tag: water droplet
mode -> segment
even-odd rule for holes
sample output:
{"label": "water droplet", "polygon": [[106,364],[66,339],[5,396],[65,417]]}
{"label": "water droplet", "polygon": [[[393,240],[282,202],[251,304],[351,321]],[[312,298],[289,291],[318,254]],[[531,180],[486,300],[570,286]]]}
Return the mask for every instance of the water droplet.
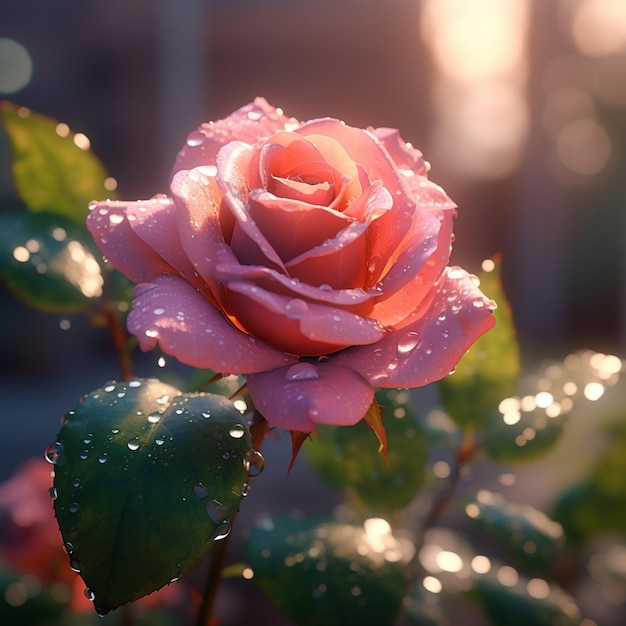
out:
{"label": "water droplet", "polygon": [[210,519],[216,524],[220,524],[228,520],[228,511],[225,505],[218,500],[214,499],[208,502],[205,507],[205,510]]}
{"label": "water droplet", "polygon": [[231,455],[230,454],[229,452],[224,452],[222,456],[223,459],[225,460],[229,460]]}
{"label": "water droplet", "polygon": [[205,419],[209,419],[211,417],[211,413],[208,411],[204,411],[206,412],[202,412],[201,414]]}
{"label": "water droplet", "polygon": [[48,493],[49,497],[53,500],[56,500],[58,496],[58,493],[56,488],[55,487],[51,487],[50,489],[49,487]]}
{"label": "water droplet", "polygon": [[188,146],[192,147],[196,147],[202,145],[206,139],[205,135],[199,130],[196,130],[188,135],[186,142]]}
{"label": "water droplet", "polygon": [[313,380],[319,378],[319,374],[316,368],[313,364],[305,362],[301,362],[293,365],[287,370],[284,376],[285,379],[290,381],[305,380]]}
{"label": "water droplet", "polygon": [[136,451],[140,446],[140,443],[137,437],[136,439],[131,440],[127,443],[127,447],[132,451]]}
{"label": "water droplet", "polygon": [[49,463],[54,464],[58,464],[62,458],[63,450],[63,444],[57,441],[48,445],[45,450],[44,454],[45,458]]}
{"label": "water droplet", "polygon": [[158,438],[155,440],[155,444],[158,446],[162,446],[165,442],[165,440],[161,438]]}
{"label": "water droplet", "polygon": [[75,572],[80,573],[81,569],[81,563],[76,559],[71,559],[70,562],[70,568]]}
{"label": "water droplet", "polygon": [[259,475],[263,471],[265,463],[264,459],[261,453],[256,450],[252,449],[247,452],[245,457],[243,460],[243,464],[246,471],[250,477],[254,477]]}
{"label": "water droplet", "polygon": [[414,332],[409,332],[402,336],[399,340],[397,347],[397,354],[399,358],[405,357],[409,355],[414,349],[418,347],[421,342],[418,333]]}
{"label": "water droplet", "polygon": [[93,602],[95,599],[95,594],[91,589],[87,587],[84,591],[84,595],[86,599]]}
{"label": "water droplet", "polygon": [[202,482],[195,484],[193,487],[193,491],[195,496],[201,499],[205,498],[208,496],[209,490]]}
{"label": "water droplet", "polygon": [[76,478],[75,480],[74,478],[73,484],[72,482],[73,487],[77,488],[79,487],[81,483],[80,479]]}
{"label": "water droplet", "polygon": [[159,410],[149,414],[147,418],[149,422],[153,424],[157,423],[161,420],[163,413]]}
{"label": "water droplet", "polygon": [[139,387],[142,385],[141,381],[137,380],[132,380],[128,382],[128,387],[134,388]]}
{"label": "water droplet", "polygon": [[89,455],[89,451],[88,450],[84,450],[79,456],[79,457],[81,460],[85,460],[87,459]]}
{"label": "water droplet", "polygon": [[68,555],[70,555],[72,554],[74,550],[74,545],[70,542],[68,541],[64,543],[64,548]]}
{"label": "water droplet", "polygon": [[242,497],[245,497],[249,495],[251,491],[251,485],[248,483],[243,483],[242,487],[241,492]]}
{"label": "water droplet", "polygon": [[85,437],[83,441],[86,445],[91,443],[92,441],[93,436],[92,434],[88,434],[87,437]]}
{"label": "water droplet", "polygon": [[101,464],[105,464],[108,460],[108,455],[105,453],[104,453],[98,458],[98,462]]}
{"label": "water droplet", "polygon": [[300,299],[296,298],[289,301],[286,306],[285,310],[287,318],[292,319],[301,319],[308,314],[308,306],[306,302]]}
{"label": "water droplet", "polygon": [[74,502],[69,505],[68,509],[70,513],[75,513],[77,512],[79,507],[78,503]]}
{"label": "water droplet", "polygon": [[230,533],[231,529],[231,525],[229,521],[225,519],[225,521],[219,524],[216,528],[213,535],[212,539],[215,541],[219,541],[227,537]]}
{"label": "water droplet", "polygon": [[242,438],[245,434],[245,430],[244,426],[240,424],[237,424],[230,428],[229,433],[230,436],[236,439]]}

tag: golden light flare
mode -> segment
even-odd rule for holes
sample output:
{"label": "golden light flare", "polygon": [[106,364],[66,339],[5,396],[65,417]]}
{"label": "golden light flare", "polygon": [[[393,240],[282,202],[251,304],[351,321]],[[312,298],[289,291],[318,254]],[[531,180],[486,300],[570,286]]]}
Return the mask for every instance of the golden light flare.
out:
{"label": "golden light flare", "polygon": [[517,165],[529,126],[529,119],[526,101],[527,59],[527,45],[529,9],[527,0],[477,0],[470,3],[459,0],[424,0],[420,21],[420,32],[432,55],[438,74],[432,93],[433,105],[437,117],[434,129],[435,149],[439,156],[461,173],[487,178],[496,178],[507,174]]}

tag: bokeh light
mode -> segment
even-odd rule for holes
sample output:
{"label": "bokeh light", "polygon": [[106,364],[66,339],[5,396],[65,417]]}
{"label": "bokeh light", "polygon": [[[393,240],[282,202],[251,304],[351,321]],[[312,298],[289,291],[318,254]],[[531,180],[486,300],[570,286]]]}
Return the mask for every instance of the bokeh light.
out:
{"label": "bokeh light", "polygon": [[7,38],[0,38],[0,93],[7,94],[15,93],[25,87],[31,80],[33,69],[31,57],[25,47],[13,39]]}

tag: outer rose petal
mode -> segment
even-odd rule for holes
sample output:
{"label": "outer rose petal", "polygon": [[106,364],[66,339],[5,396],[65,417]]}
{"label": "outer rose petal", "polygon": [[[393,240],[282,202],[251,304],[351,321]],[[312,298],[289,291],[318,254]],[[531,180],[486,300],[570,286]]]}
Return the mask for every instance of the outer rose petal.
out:
{"label": "outer rose petal", "polygon": [[246,330],[255,336],[285,352],[302,356],[321,356],[354,345],[370,344],[379,341],[385,333],[377,321],[364,318],[342,309],[278,295],[264,290],[253,283],[234,281],[225,286],[233,314]]}
{"label": "outer rose petal", "polygon": [[141,349],[145,351],[153,349],[158,343],[164,352],[189,365],[200,368],[209,368],[222,373],[245,374],[267,370],[293,362],[295,359],[242,332],[234,326],[185,280],[180,277],[166,274],[155,278],[151,283],[140,284],[136,287],[133,309],[128,318],[128,330],[138,337]]}
{"label": "outer rose petal", "polygon": [[371,128],[367,129],[382,142],[391,157],[399,168],[412,170],[417,175],[425,176],[427,172],[426,164],[424,160],[423,155],[420,151],[403,141],[397,129],[381,127],[375,129]]}
{"label": "outer rose petal", "polygon": [[459,268],[447,268],[438,282],[432,295],[410,318],[403,328],[392,333],[376,344],[368,346],[356,346],[336,355],[333,361],[342,366],[353,368],[375,387],[418,387],[443,378],[454,369],[457,363],[471,344],[495,324],[495,319],[492,314],[495,304],[484,295],[474,283],[470,274]]}
{"label": "outer rose petal", "polygon": [[102,252],[113,264],[120,271],[134,282],[140,282],[147,281],[163,273],[176,273],[175,269],[165,261],[133,231],[127,217],[127,209],[134,206],[141,207],[155,201],[135,202],[110,201],[90,205],[91,211],[87,218],[86,224],[88,229]]}
{"label": "outer rose petal", "polygon": [[332,361],[325,363],[301,362],[274,370],[247,376],[248,391],[255,406],[272,427],[276,427],[303,432],[311,432],[319,424],[353,425],[362,419],[373,401],[374,389],[356,373],[335,365]]}
{"label": "outer rose petal", "polygon": [[239,109],[223,120],[203,124],[189,135],[185,144],[178,155],[173,171],[175,173],[180,170],[191,169],[200,165],[213,165],[219,149],[231,141],[241,141],[251,144],[280,130],[297,125],[297,121],[292,118],[288,118],[262,98],[256,98],[253,102]]}

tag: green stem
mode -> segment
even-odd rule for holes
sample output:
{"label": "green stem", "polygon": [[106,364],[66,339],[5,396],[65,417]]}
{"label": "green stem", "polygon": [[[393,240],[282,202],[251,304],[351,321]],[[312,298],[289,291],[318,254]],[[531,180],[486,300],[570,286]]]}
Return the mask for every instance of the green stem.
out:
{"label": "green stem", "polygon": [[203,596],[203,601],[198,614],[196,626],[208,626],[213,612],[218,590],[222,579],[222,573],[226,563],[229,543],[232,532],[233,519],[231,522],[231,533],[223,539],[217,542],[213,549],[209,572]]}

